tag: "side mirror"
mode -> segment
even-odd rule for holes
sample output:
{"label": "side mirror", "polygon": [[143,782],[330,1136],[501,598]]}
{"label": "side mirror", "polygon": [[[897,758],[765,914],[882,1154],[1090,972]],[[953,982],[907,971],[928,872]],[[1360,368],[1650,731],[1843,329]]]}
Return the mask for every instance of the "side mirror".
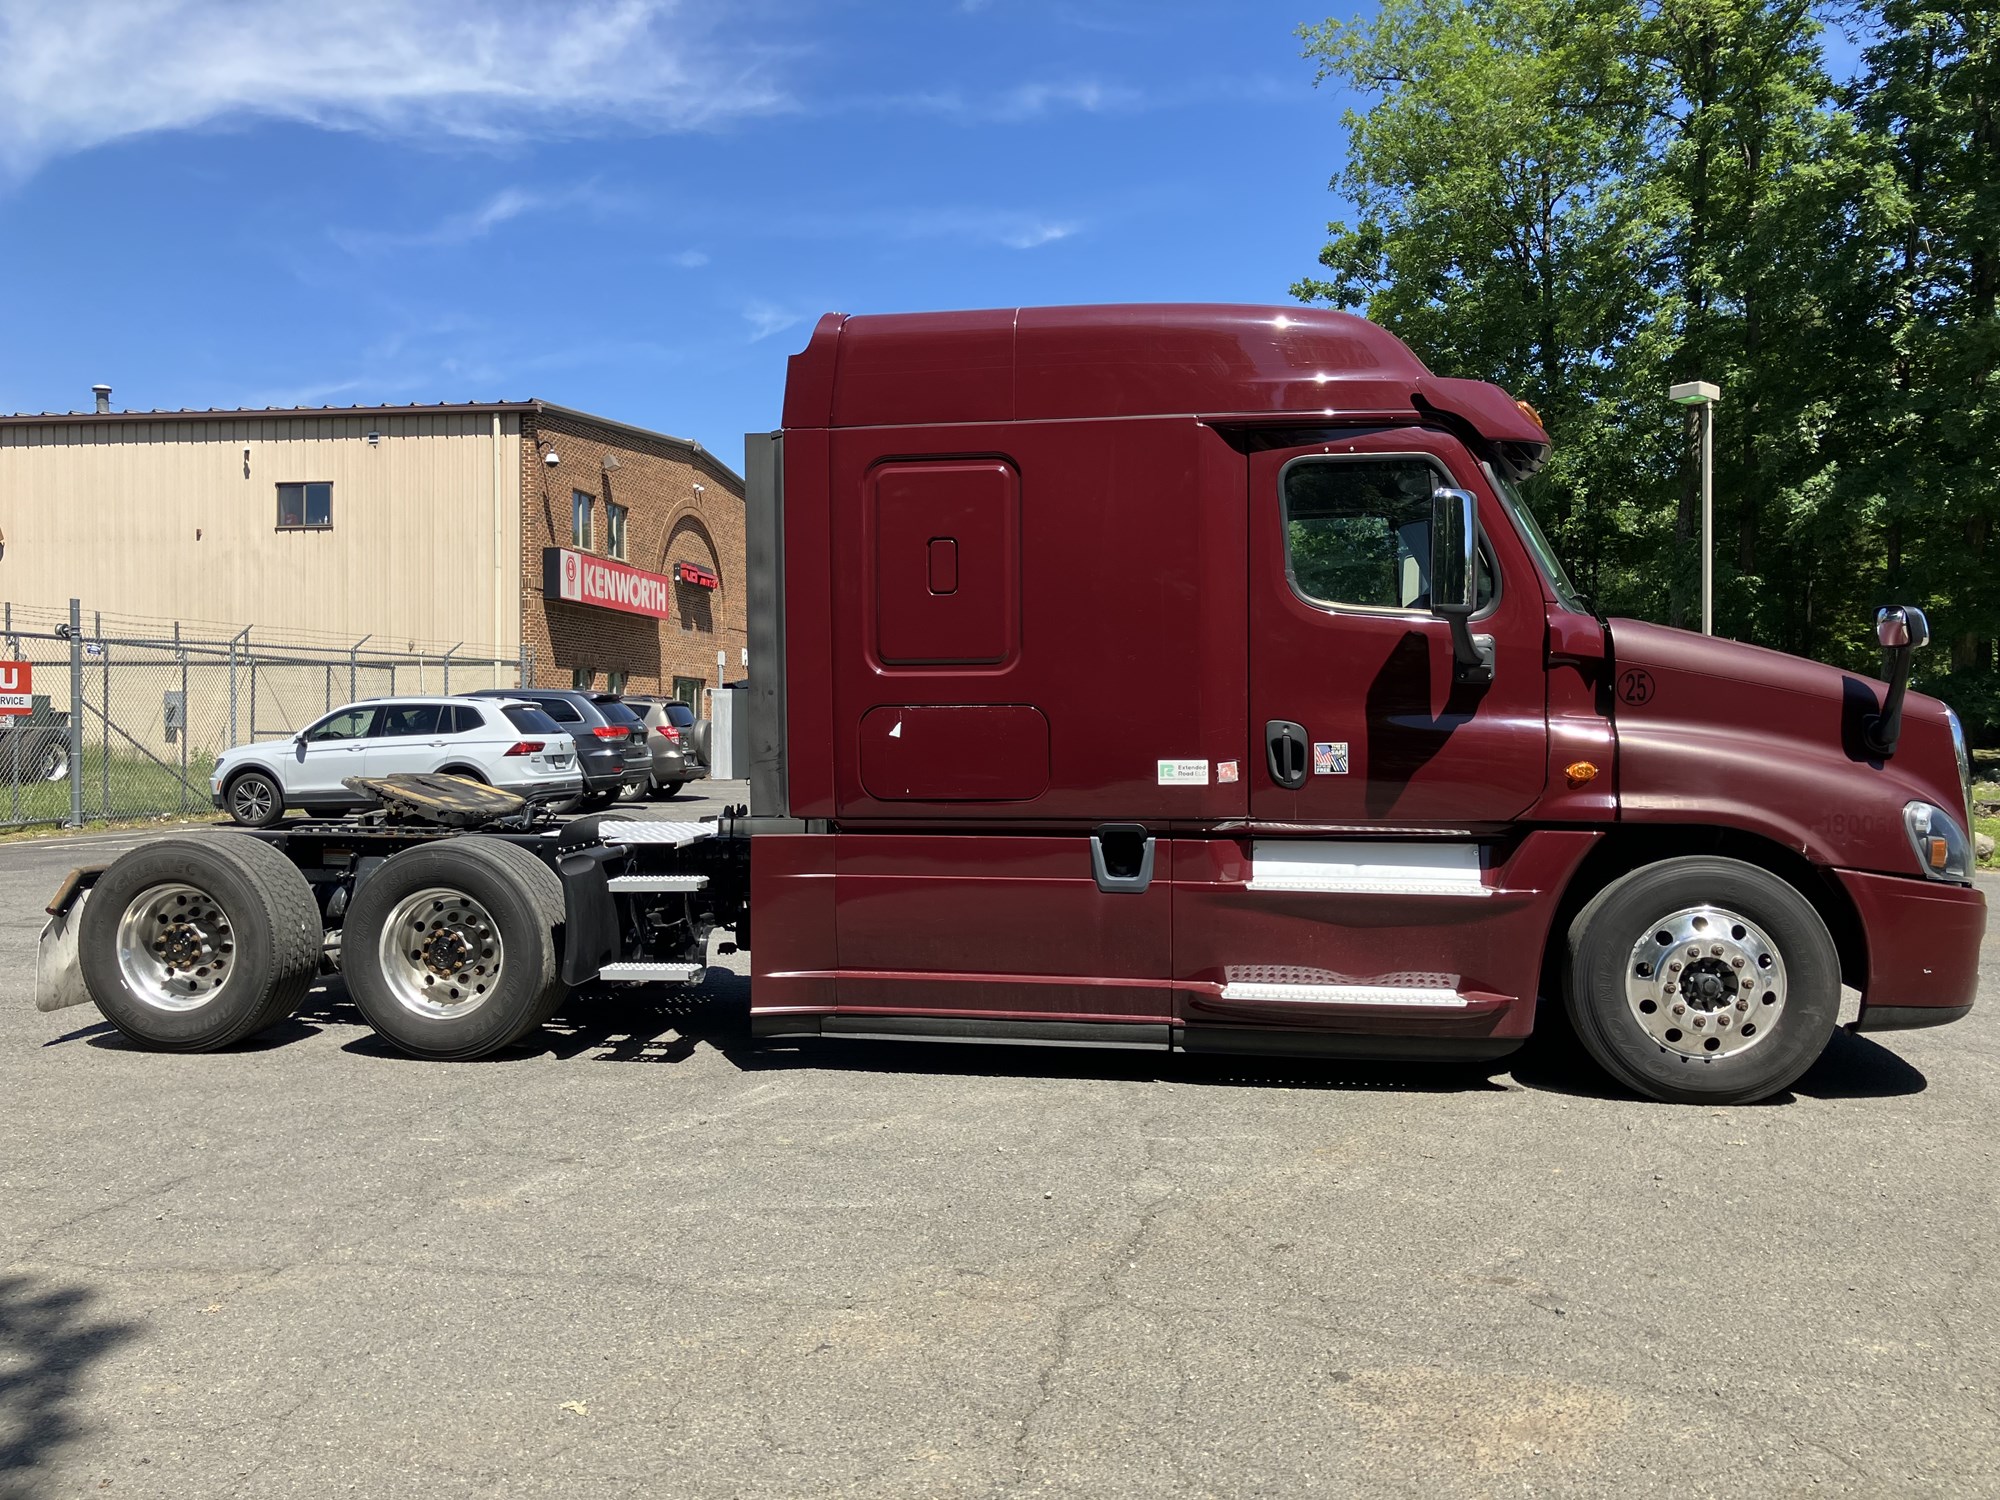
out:
{"label": "side mirror", "polygon": [[1474,603],[1476,584],[1476,504],[1474,496],[1463,490],[1439,487],[1431,496],[1429,588],[1432,613],[1448,618],[1454,614],[1470,615]]}
{"label": "side mirror", "polygon": [[1877,638],[1887,654],[1884,674],[1890,685],[1881,710],[1864,725],[1864,742],[1868,751],[1885,760],[1894,754],[1899,741],[1901,716],[1907,689],[1913,650],[1929,645],[1930,633],[1925,612],[1914,606],[1889,606],[1878,610],[1876,624]]}
{"label": "side mirror", "polygon": [[1431,613],[1449,622],[1453,645],[1455,678],[1463,682],[1490,682],[1494,673],[1490,654],[1482,652],[1470,633],[1468,622],[1476,603],[1477,557],[1477,505],[1475,497],[1465,490],[1441,487],[1431,495],[1430,559],[1429,580]]}

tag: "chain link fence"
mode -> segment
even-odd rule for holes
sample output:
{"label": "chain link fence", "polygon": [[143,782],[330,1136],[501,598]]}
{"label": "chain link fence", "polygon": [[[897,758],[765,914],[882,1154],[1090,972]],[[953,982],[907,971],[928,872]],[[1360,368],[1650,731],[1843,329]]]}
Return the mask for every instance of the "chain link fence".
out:
{"label": "chain link fence", "polygon": [[348,640],[308,631],[141,619],[91,610],[72,600],[67,611],[0,603],[0,703],[27,704],[28,711],[0,715],[0,829],[210,813],[209,775],[219,752],[236,744],[288,737],[346,702],[402,694],[451,694],[482,687],[526,685],[534,679],[531,653],[501,654],[490,647],[362,637]]}

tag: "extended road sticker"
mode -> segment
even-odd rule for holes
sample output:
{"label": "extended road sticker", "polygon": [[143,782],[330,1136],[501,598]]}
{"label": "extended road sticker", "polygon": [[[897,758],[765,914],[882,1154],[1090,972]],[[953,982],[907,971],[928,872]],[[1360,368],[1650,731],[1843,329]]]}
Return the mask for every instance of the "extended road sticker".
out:
{"label": "extended road sticker", "polygon": [[1187,784],[1208,784],[1210,763],[1206,760],[1161,760],[1157,762],[1158,785]]}
{"label": "extended road sticker", "polygon": [[1349,773],[1349,742],[1315,742],[1313,749],[1313,772],[1318,775],[1345,775]]}

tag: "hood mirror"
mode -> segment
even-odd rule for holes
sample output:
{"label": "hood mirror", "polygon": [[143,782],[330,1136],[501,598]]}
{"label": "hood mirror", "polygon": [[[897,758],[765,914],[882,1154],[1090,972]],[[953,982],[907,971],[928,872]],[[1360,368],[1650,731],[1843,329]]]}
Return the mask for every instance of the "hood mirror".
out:
{"label": "hood mirror", "polygon": [[1867,720],[1864,729],[1864,742],[1870,753],[1885,760],[1895,753],[1900,735],[1902,711],[1906,695],[1913,650],[1929,645],[1930,633],[1925,612],[1914,606],[1889,606],[1877,610],[1876,634],[1886,653],[1884,676],[1890,684],[1881,711]]}
{"label": "hood mirror", "polygon": [[1476,603],[1477,565],[1477,501],[1469,491],[1441,486],[1431,494],[1429,607],[1432,614],[1447,621],[1451,630],[1456,680],[1463,682],[1490,682],[1494,673],[1490,651],[1482,652],[1470,633],[1468,622]]}

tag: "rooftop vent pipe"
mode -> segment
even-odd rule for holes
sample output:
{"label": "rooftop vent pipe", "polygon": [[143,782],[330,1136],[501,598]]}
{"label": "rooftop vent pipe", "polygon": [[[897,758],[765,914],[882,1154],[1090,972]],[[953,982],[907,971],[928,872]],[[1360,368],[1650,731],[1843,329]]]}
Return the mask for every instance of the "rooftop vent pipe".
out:
{"label": "rooftop vent pipe", "polygon": [[92,386],[92,390],[95,397],[95,411],[100,414],[108,414],[110,410],[110,398],[112,387],[108,384],[99,383]]}

